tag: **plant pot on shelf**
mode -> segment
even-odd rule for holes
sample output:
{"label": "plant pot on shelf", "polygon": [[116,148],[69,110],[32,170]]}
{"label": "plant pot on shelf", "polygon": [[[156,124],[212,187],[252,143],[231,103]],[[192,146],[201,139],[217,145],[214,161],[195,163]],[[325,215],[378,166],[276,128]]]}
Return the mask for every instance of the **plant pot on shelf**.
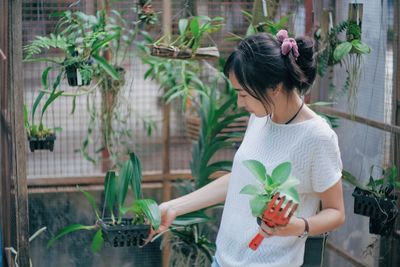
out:
{"label": "plant pot on shelf", "polygon": [[113,247],[124,247],[143,246],[146,238],[147,238],[150,232],[150,225],[135,225],[132,218],[123,218],[119,224],[113,223],[112,218],[105,218],[99,221],[99,224],[102,230],[102,235],[105,242]]}
{"label": "plant pot on shelf", "polygon": [[31,152],[33,152],[36,150],[48,150],[53,151],[54,149],[54,142],[56,138],[56,135],[54,134],[48,136],[39,138],[40,137],[34,137],[30,136],[28,137],[29,145]]}

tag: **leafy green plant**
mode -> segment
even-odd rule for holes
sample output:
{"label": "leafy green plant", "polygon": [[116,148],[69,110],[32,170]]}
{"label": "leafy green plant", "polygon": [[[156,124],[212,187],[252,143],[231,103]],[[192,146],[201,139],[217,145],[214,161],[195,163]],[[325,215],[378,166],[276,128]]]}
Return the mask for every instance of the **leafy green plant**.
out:
{"label": "leafy green plant", "polygon": [[[371,51],[370,47],[361,41],[361,29],[357,23],[353,21],[345,21],[332,28],[321,46],[321,48],[318,52],[318,72],[322,77],[328,68],[337,64],[344,65],[345,69],[347,75],[341,92],[347,92],[348,96],[349,107],[351,114],[354,114],[357,104],[357,90],[359,85],[361,74],[362,56],[370,53]],[[342,41],[338,36],[343,32],[346,31],[346,40]],[[321,40],[320,34],[315,35],[317,39]],[[331,71],[330,78],[332,81],[333,75]],[[331,83],[330,87],[334,88],[333,84]]]}
{"label": "leafy green plant", "polygon": [[[57,24],[55,31],[48,36],[37,36],[31,43],[23,48],[26,54],[25,61],[30,62],[47,62],[53,64],[53,68],[47,69],[43,72],[51,70],[56,71],[58,79],[62,79],[70,68],[77,69],[81,78],[82,82],[76,85],[88,84],[92,78],[96,67],[98,67],[106,72],[115,79],[119,78],[118,74],[115,70],[99,52],[118,36],[105,30],[106,22],[106,12],[103,10],[97,13],[97,16],[91,16],[78,11],[76,12],[66,11],[59,14],[60,18]],[[61,58],[43,56],[33,57],[51,49],[58,49],[56,50],[63,53]]]}
{"label": "leafy green plant", "polygon": [[218,51],[215,47],[202,49],[203,42],[206,35],[219,31],[223,26],[223,18],[221,17],[210,18],[206,16],[194,16],[189,18],[179,19],[178,26],[179,34],[171,43],[165,43],[164,40],[169,38],[165,35],[152,44],[151,54],[156,56],[176,58],[191,58],[195,56],[201,56],[199,55],[214,57],[219,57]]}
{"label": "leafy green plant", "polygon": [[[387,198],[391,195],[395,193],[395,190],[400,190],[400,182],[398,179],[398,169],[395,165],[385,168],[381,168],[373,164],[370,169],[370,173],[368,183],[364,184],[359,180],[353,176],[350,172],[344,170],[342,173],[343,180],[347,183],[353,186],[369,192],[370,193],[379,198]],[[379,176],[374,178],[374,169],[380,169]]]}
{"label": "leafy green plant", "polygon": [[244,10],[240,10],[246,19],[249,23],[249,25],[247,29],[244,37],[242,37],[238,35],[233,33],[228,33],[232,36],[226,39],[229,40],[234,41],[238,41],[244,38],[255,34],[264,32],[269,33],[273,35],[277,34],[279,30],[288,28],[288,24],[290,15],[284,16],[282,16],[279,20],[275,22],[267,17],[263,17],[263,21],[257,22],[255,23],[253,18],[253,14],[250,13]]}
{"label": "leafy green plant", "polygon": [[[126,221],[123,216],[130,213],[133,217],[128,220],[134,225],[143,225],[149,222],[153,229],[157,230],[161,222],[160,212],[157,203],[151,199],[143,199],[142,196],[141,182],[142,174],[140,161],[134,153],[131,153],[129,159],[125,161],[120,170],[118,175],[114,169],[107,172],[104,182],[104,193],[105,195],[104,206],[108,211],[110,220],[106,220],[103,212],[102,216],[94,198],[91,194],[83,190],[80,190],[88,201],[95,213],[96,221],[93,225],[72,224],[64,228],[53,238],[48,242],[48,247],[52,246],[55,241],[70,233],[82,230],[94,230],[96,233],[92,241],[92,250],[96,251],[100,249],[104,242],[103,236],[105,231],[101,227],[105,221],[110,222],[108,226],[117,226],[121,227],[121,222]],[[132,192],[132,203],[126,207],[126,200],[129,192]],[[132,191],[129,191],[129,186]]]}
{"label": "leafy green plant", "polygon": [[236,109],[236,96],[231,97],[229,91],[233,90],[228,80],[220,74],[227,88],[228,93],[218,95],[218,87],[219,79],[217,76],[211,86],[205,85],[202,91],[206,93],[200,95],[197,111],[200,118],[200,133],[197,141],[193,142],[192,149],[192,159],[190,164],[191,172],[196,184],[196,188],[200,188],[210,182],[210,178],[215,172],[222,171],[231,171],[232,161],[213,161],[213,156],[222,149],[227,148],[232,148],[236,145],[236,140],[243,137],[244,131],[240,132],[224,132],[224,130],[236,122],[240,119],[248,116],[248,112],[240,111]]}
{"label": "leafy green plant", "polygon": [[300,182],[295,178],[290,176],[291,172],[291,162],[286,162],[282,163],[275,167],[270,176],[264,165],[260,162],[256,160],[247,160],[242,162],[257,179],[258,184],[250,184],[243,187],[240,193],[252,196],[250,201],[250,205],[253,216],[258,217],[262,215],[268,203],[275,194],[279,192],[281,196],[286,196],[286,201],[292,200],[294,202],[299,204],[299,196],[295,186]]}
{"label": "leafy green plant", "polygon": [[[53,152],[55,136],[55,131],[61,131],[61,127],[54,127],[53,130],[44,126],[43,119],[46,112],[56,99],[62,95],[63,91],[58,91],[56,90],[60,81],[60,77],[59,75],[54,83],[52,90],[50,94],[43,105],[40,112],[40,118],[38,124],[35,120],[35,115],[38,108],[45,94],[43,91],[39,92],[39,93],[34,102],[30,114],[26,105],[25,104],[23,108],[24,120],[24,127],[27,133],[28,138],[30,145],[30,149],[33,153],[37,149],[48,149]],[[46,89],[49,87],[48,82],[48,75],[50,68],[48,66],[42,75],[42,82]]]}

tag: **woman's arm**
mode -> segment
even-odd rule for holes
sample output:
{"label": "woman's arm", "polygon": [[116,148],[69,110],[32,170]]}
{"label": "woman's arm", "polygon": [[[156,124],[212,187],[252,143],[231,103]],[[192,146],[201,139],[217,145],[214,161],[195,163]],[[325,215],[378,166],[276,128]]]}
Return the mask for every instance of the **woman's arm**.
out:
{"label": "woman's arm", "polygon": [[[345,222],[345,213],[341,179],[336,184],[320,194],[322,205],[322,210],[317,214],[308,218],[304,218],[308,221],[309,227],[309,235],[317,235],[336,229]],[[275,229],[271,229],[263,223],[262,226],[265,231],[271,235],[282,236],[298,236],[302,235],[305,229],[305,222],[301,219],[293,216],[287,226],[283,227],[278,227]],[[260,230],[260,233],[265,236],[264,232]]]}
{"label": "woman's arm", "polygon": [[160,204],[159,208],[161,212],[161,224],[157,232],[158,233],[167,230],[177,216],[185,214],[220,203],[225,201],[230,175],[230,173],[228,173],[219,178],[205,186],[191,193],[181,197]]}
{"label": "woman's arm", "polygon": [[229,173],[222,176],[214,181],[199,189],[193,192],[181,197],[162,203],[164,205],[175,211],[177,216],[185,214],[191,212],[214,205],[225,201],[229,181],[230,173]]}

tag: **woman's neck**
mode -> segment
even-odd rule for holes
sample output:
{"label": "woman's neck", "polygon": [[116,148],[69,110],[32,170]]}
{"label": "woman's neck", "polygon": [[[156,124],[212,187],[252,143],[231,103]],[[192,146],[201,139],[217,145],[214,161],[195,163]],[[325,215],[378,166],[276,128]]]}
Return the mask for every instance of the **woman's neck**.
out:
{"label": "woman's neck", "polygon": [[274,110],[271,116],[272,121],[279,124],[285,124],[289,122],[297,121],[296,118],[301,114],[303,107],[303,101],[298,94],[294,93],[292,94],[283,98],[274,105]]}

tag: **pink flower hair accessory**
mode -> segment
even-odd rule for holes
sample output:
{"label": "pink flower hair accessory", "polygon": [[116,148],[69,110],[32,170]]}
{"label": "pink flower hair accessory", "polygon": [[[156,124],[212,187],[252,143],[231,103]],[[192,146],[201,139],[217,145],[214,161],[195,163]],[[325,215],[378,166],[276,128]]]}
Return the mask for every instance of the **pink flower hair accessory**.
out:
{"label": "pink flower hair accessory", "polygon": [[290,51],[293,51],[293,54],[296,59],[298,58],[299,54],[297,43],[295,39],[293,38],[289,38],[288,36],[288,32],[285,30],[280,30],[276,35],[277,40],[281,42],[281,52],[283,55],[287,55]]}

